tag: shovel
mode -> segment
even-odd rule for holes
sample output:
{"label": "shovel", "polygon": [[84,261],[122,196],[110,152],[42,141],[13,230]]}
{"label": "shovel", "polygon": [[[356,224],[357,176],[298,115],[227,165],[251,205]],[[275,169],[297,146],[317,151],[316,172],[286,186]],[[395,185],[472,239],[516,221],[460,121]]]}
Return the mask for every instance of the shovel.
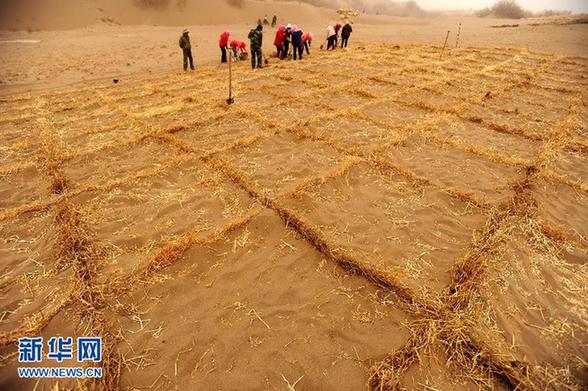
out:
{"label": "shovel", "polygon": [[234,99],[232,96],[232,54],[230,54],[228,59],[229,71],[229,96],[226,101],[228,105],[230,105],[234,103]]}

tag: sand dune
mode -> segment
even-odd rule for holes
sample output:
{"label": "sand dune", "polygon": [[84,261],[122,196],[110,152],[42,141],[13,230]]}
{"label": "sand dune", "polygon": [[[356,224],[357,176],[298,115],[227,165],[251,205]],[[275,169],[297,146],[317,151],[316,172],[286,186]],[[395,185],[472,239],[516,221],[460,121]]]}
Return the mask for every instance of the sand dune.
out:
{"label": "sand dune", "polygon": [[16,2],[2,2],[0,13],[0,30],[12,29],[23,30],[59,30],[85,27],[98,23],[118,25],[164,25],[168,26],[199,25],[209,25],[247,23],[252,24],[265,15],[270,17],[274,15],[309,21],[324,19],[326,14],[333,11],[316,7],[306,4],[294,3],[268,2],[248,0],[234,2],[222,0],[151,1],[133,0],[20,0]]}
{"label": "sand dune", "polygon": [[[81,383],[89,389],[288,390],[585,390],[588,385],[588,86],[587,26],[523,23],[517,28],[491,28],[507,21],[467,17],[411,18],[359,15],[348,50],[318,51],[326,23],[337,16],[334,10],[291,3],[244,1],[237,7],[218,1],[118,1],[15,0],[9,13],[3,2],[0,52],[0,390],[77,389],[80,383],[65,379],[18,379],[18,337],[102,336],[104,377]],[[318,35],[311,53],[301,61],[279,61],[271,55],[273,31],[267,28],[264,49],[269,58],[266,68],[252,71],[248,62],[232,64],[234,105],[227,106],[228,66],[219,63],[218,34],[226,29],[242,40],[259,16],[274,14]],[[190,27],[197,70],[183,73],[177,39],[184,26]],[[43,366],[70,366],[45,359]],[[449,47],[440,49],[450,29]],[[455,31],[461,22],[459,46]]]}
{"label": "sand dune", "polygon": [[[226,76],[215,66],[202,67],[195,73],[166,72],[111,84],[97,82],[38,93],[6,96],[1,99],[0,252],[1,257],[0,388],[28,390],[37,382],[17,379],[14,340],[21,335],[77,335],[86,331],[104,337],[106,376],[94,383],[99,389],[283,389],[297,381],[296,390],[392,390],[395,384],[411,389],[478,390],[481,383],[489,389],[586,389],[587,302],[588,204],[586,74],[588,59],[506,48],[453,48],[441,59],[438,46],[414,45],[403,47],[373,43],[357,45],[346,51],[315,53],[301,62],[274,62],[266,69],[252,72],[246,63],[235,64],[235,105],[226,107]],[[73,381],[60,380],[60,388],[76,386]],[[53,386],[56,381],[39,381],[38,388]]]}

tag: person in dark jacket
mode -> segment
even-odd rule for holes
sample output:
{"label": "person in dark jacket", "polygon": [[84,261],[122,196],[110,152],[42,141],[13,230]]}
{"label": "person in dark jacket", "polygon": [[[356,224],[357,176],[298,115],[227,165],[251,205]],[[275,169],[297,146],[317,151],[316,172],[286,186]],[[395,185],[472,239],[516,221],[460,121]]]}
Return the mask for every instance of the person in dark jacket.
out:
{"label": "person in dark jacket", "polygon": [[251,53],[252,69],[259,68],[263,68],[262,63],[262,58],[263,30],[263,26],[259,23],[256,28],[251,30],[248,36],[250,40]]}
{"label": "person in dark jacket", "polygon": [[196,69],[195,68],[193,63],[193,59],[191,49],[191,44],[189,34],[189,32],[186,28],[179,40],[179,46],[183,52],[183,65],[184,71],[187,71],[188,61],[191,69],[192,70]]}
{"label": "person in dark jacket", "polygon": [[288,58],[289,54],[290,46],[292,39],[292,27],[289,23],[286,27],[284,41],[284,45],[282,53],[282,59]]}
{"label": "person in dark jacket", "polygon": [[303,31],[299,29],[295,24],[293,27],[292,25],[292,36],[293,56],[293,60],[296,61],[297,59],[297,53],[299,58],[301,60],[302,60],[303,50],[303,43],[302,39]]}
{"label": "person in dark jacket", "polygon": [[342,39],[341,42],[341,48],[347,47],[348,41],[351,34],[353,30],[351,25],[348,20],[344,26],[343,26],[341,34]]}

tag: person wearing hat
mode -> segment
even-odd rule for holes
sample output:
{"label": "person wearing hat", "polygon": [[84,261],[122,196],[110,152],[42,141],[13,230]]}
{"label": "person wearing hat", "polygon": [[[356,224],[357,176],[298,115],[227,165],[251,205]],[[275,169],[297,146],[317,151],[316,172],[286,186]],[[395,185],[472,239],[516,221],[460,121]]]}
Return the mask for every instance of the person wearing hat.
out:
{"label": "person wearing hat", "polygon": [[291,24],[287,24],[285,32],[284,41],[284,47],[282,53],[282,59],[287,58],[289,55],[290,46],[292,39],[292,26]]}
{"label": "person wearing hat", "polygon": [[193,63],[193,59],[191,49],[191,44],[189,34],[189,29],[184,29],[182,34],[179,40],[179,46],[183,52],[183,65],[184,71],[187,71],[188,63],[189,62],[190,67],[193,71],[195,68]]}
{"label": "person wearing hat", "polygon": [[293,56],[293,60],[296,61],[297,59],[297,54],[299,58],[301,60],[302,60],[303,50],[303,40],[302,42],[303,31],[299,29],[296,25],[292,25],[292,38]]}
{"label": "person wearing hat", "polygon": [[221,63],[226,63],[227,61],[227,51],[229,44],[230,32],[228,31],[224,31],[220,36],[219,41],[219,45],[221,52]]}

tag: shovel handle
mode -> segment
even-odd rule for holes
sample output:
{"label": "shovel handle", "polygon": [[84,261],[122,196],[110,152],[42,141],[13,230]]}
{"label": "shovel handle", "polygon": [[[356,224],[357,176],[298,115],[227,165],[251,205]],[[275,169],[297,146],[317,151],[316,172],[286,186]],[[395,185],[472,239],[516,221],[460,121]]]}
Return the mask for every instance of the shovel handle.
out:
{"label": "shovel handle", "polygon": [[232,53],[230,53],[228,61],[229,75],[229,97],[227,101],[228,102],[232,103],[233,99],[232,98]]}

